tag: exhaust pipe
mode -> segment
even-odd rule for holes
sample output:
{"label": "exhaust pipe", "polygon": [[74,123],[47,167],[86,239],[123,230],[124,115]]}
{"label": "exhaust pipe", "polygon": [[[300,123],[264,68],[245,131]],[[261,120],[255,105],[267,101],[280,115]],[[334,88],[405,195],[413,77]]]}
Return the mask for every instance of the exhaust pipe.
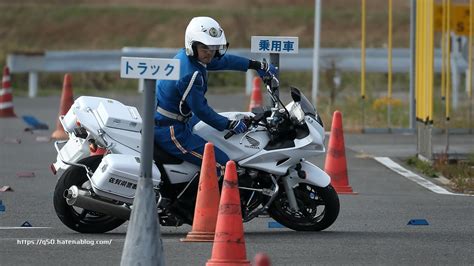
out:
{"label": "exhaust pipe", "polygon": [[68,205],[72,206],[76,206],[85,209],[102,213],[108,215],[116,217],[120,219],[127,220],[130,218],[131,210],[125,206],[117,205],[108,202],[93,198],[90,191],[80,189],[74,185],[67,189],[64,193],[64,197]]}

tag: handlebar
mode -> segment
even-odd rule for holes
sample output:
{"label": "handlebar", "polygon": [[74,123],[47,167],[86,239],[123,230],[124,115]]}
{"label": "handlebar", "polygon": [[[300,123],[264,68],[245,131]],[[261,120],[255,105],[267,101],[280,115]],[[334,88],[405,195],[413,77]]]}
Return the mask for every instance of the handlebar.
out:
{"label": "handlebar", "polygon": [[279,87],[280,83],[278,79],[274,74],[270,74],[270,75],[264,77],[263,80],[264,84],[267,86],[268,86],[273,89],[277,89]]}
{"label": "handlebar", "polygon": [[224,136],[224,140],[225,138],[226,140],[233,136],[234,134],[235,136],[235,132],[231,130]]}
{"label": "handlebar", "polygon": [[[279,97],[275,98],[274,93],[278,91],[279,85],[279,81],[275,75],[271,74],[263,78],[263,81],[269,91],[271,97],[274,103],[274,104],[278,105]],[[258,123],[263,117],[258,118],[256,117],[252,117],[248,118],[243,119],[248,128],[254,121]],[[226,140],[236,134],[235,131],[231,130],[225,134],[224,137]]]}
{"label": "handlebar", "polygon": [[[251,117],[245,116],[243,119],[245,124],[247,127],[247,128],[251,125],[254,120],[253,117]],[[236,132],[232,130],[228,130],[230,131],[224,135],[224,139],[226,139],[226,140],[230,138],[231,137],[236,134]]]}

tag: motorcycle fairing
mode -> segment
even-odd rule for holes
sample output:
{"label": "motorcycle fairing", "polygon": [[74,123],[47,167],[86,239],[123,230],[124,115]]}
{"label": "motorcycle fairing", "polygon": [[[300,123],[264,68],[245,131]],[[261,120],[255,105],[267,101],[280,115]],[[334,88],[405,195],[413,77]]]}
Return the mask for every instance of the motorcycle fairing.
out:
{"label": "motorcycle fairing", "polygon": [[305,172],[305,178],[300,178],[296,170],[292,168],[289,173],[290,178],[289,179],[290,185],[293,189],[300,183],[306,183],[315,185],[323,188],[329,185],[331,180],[330,176],[318,167],[311,163],[307,161],[301,161],[301,170]]}

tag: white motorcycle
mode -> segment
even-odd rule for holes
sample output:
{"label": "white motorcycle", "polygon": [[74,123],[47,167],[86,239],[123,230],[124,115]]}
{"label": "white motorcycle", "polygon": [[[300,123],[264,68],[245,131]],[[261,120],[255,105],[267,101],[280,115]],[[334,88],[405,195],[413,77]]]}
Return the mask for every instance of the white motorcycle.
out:
{"label": "white motorcycle", "polygon": [[[323,124],[315,108],[297,88],[291,88],[292,101],[285,107],[281,102],[278,91],[278,80],[274,77],[265,81],[266,88],[273,102],[272,108],[260,108],[251,112],[228,112],[220,114],[232,119],[246,118],[249,130],[245,133],[233,136],[232,132],[220,132],[201,121],[193,127],[193,132],[218,147],[237,163],[243,222],[249,221],[265,212],[282,225],[297,231],[321,231],[331,226],[339,215],[339,197],[330,183],[330,177],[318,167],[309,162],[305,158],[325,153]],[[103,98],[82,96],[77,99],[65,116],[60,117],[61,124],[70,137],[68,141],[56,141],[57,161],[50,166],[54,174],[61,169],[65,171],[58,180],[54,193],[54,207],[59,218],[68,228],[83,233],[103,233],[114,229],[129,219],[140,173],[141,117],[135,107],[127,106],[115,100]],[[157,210],[161,226],[178,226],[184,223],[192,224],[196,194],[198,185],[199,167],[171,156],[155,145],[152,178],[157,198]],[[106,149],[105,155],[89,155],[99,148]]]}

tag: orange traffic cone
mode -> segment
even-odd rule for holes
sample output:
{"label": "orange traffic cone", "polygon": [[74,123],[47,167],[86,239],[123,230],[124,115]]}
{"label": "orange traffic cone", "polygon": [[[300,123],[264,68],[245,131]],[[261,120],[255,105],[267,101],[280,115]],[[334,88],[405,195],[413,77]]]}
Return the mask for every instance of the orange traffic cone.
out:
{"label": "orange traffic cone", "polygon": [[260,107],[261,107],[263,103],[261,89],[260,90],[261,84],[261,79],[257,77],[255,77],[253,81],[253,87],[250,102],[249,108],[249,112],[251,112],[253,108]]}
{"label": "orange traffic cone", "polygon": [[215,155],[214,150],[214,145],[208,142],[205,146],[199,181],[199,186],[196,203],[192,228],[192,231],[187,234],[186,238],[180,240],[184,242],[205,242],[214,240],[219,204],[219,198],[220,196],[217,176]]}
{"label": "orange traffic cone", "polygon": [[226,165],[224,180],[220,202],[215,235],[212,252],[212,257],[207,262],[206,266],[219,265],[250,265],[250,261],[247,261],[243,227],[239,189],[235,162],[229,160]]}
{"label": "orange traffic cone", "polygon": [[10,79],[10,73],[9,68],[5,66],[3,70],[2,85],[2,87],[0,91],[0,118],[16,117],[16,114],[14,113],[13,104],[13,98]]}
{"label": "orange traffic cone", "polygon": [[[74,101],[72,91],[72,81],[71,83],[72,78],[70,74],[68,73],[64,75],[63,86],[60,105],[60,107],[58,117],[62,115],[65,115],[71,107]],[[56,130],[52,133],[51,138],[56,139],[67,139],[68,135],[64,130],[58,118],[57,121],[56,126]]]}
{"label": "orange traffic cone", "polygon": [[353,192],[352,188],[348,182],[347,166],[345,154],[344,138],[343,134],[342,119],[342,114],[338,111],[334,111],[333,117],[331,131],[326,159],[325,164],[325,171],[331,178],[331,183],[335,189],[337,193],[342,194],[358,194]]}

